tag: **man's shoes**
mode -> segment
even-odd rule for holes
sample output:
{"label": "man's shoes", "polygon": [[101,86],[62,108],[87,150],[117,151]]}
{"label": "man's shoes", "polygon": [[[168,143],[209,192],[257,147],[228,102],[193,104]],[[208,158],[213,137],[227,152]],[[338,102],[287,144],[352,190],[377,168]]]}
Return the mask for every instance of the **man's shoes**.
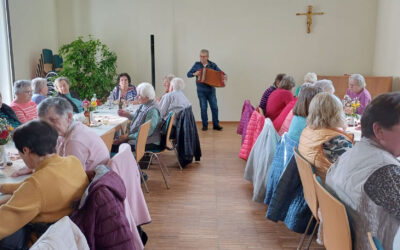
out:
{"label": "man's shoes", "polygon": [[207,131],[208,129],[208,127],[207,126],[203,126],[202,129],[202,131]]}
{"label": "man's shoes", "polygon": [[217,125],[212,127],[214,128],[212,129],[220,131],[224,128],[219,125]]}

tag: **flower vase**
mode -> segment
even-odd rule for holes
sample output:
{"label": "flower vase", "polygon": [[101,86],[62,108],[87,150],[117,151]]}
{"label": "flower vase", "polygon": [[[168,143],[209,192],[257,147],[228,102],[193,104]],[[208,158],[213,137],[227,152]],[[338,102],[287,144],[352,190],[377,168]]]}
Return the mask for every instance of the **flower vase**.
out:
{"label": "flower vase", "polygon": [[4,167],[6,165],[10,165],[12,164],[9,158],[6,150],[5,145],[0,145],[0,168]]}
{"label": "flower vase", "polygon": [[356,120],[354,116],[353,115],[349,117],[351,118],[348,120],[348,125],[351,126],[355,126],[356,124]]}

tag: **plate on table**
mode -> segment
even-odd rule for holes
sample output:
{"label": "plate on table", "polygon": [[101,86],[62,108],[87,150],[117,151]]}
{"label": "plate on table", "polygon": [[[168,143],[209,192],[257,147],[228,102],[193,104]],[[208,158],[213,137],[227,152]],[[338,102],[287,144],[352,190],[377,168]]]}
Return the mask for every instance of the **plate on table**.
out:
{"label": "plate on table", "polygon": [[92,123],[91,122],[90,127],[98,127],[102,125],[102,123]]}

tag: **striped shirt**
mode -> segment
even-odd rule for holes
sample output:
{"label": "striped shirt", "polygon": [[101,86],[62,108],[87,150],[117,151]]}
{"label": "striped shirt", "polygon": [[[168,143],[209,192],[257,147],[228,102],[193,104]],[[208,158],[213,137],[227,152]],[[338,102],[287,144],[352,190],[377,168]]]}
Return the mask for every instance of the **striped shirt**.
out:
{"label": "striped shirt", "polygon": [[14,100],[11,104],[10,106],[14,111],[19,120],[24,124],[24,123],[28,123],[27,122],[37,118],[37,105],[32,101],[30,101],[26,103],[18,103]]}

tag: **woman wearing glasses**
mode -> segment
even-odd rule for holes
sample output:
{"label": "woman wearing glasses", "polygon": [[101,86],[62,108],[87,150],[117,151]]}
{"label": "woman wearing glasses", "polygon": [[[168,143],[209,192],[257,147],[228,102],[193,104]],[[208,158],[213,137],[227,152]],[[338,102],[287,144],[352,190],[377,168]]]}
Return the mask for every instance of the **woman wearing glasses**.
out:
{"label": "woman wearing glasses", "polygon": [[10,106],[14,111],[19,120],[23,124],[27,122],[37,118],[37,107],[35,103],[31,100],[32,96],[31,80],[19,80],[14,83],[14,94],[15,98]]}

